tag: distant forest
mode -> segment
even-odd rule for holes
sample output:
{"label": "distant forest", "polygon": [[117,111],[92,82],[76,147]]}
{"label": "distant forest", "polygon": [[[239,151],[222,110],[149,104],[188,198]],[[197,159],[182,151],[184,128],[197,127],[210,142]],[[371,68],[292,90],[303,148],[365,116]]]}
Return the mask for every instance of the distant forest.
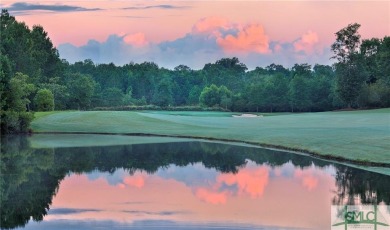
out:
{"label": "distant forest", "polygon": [[1,133],[27,132],[35,111],[68,110],[126,110],[149,109],[174,110],[212,110],[250,112],[309,112],[335,110],[345,108],[377,108],[390,106],[390,37],[362,40],[358,32],[359,24],[351,24],[335,33],[336,38],[331,47],[336,61],[333,66],[323,65],[296,64],[291,68],[286,68],[281,65],[275,64],[250,70],[236,58],[223,58],[213,63],[206,64],[202,69],[194,70],[184,65],[179,65],[172,70],[160,67],[154,62],[130,63],[123,66],[117,66],[113,64],[97,64],[88,59],[72,64],[60,59],[58,51],[53,45],[47,33],[41,26],[37,25],[30,29],[24,22],[19,22],[5,10],[1,11],[0,79]]}

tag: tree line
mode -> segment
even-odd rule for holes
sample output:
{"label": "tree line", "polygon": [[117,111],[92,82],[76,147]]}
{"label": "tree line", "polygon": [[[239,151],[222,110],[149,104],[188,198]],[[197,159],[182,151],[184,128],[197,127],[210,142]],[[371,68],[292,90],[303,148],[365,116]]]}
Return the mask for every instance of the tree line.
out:
{"label": "tree line", "polygon": [[71,109],[84,110],[102,109],[111,110],[122,110],[142,108],[200,110],[211,107],[217,109],[245,112],[286,112],[325,111],[346,108],[365,108],[390,107],[390,37],[361,40],[358,31],[360,24],[351,24],[336,33],[336,40],[331,48],[335,55],[336,62],[333,66],[323,65],[296,64],[291,68],[276,64],[250,70],[237,58],[223,58],[213,63],[207,63],[202,69],[196,70],[184,65],[179,65],[172,70],[160,67],[154,62],[134,63],[118,66],[112,63],[106,64],[99,64],[86,60],[70,64],[65,60],[61,60],[57,50],[53,45],[47,33],[41,26],[33,26],[31,30],[24,22],[19,22],[5,10],[1,12],[0,81],[1,133],[26,132],[33,117],[33,111],[67,110]]}

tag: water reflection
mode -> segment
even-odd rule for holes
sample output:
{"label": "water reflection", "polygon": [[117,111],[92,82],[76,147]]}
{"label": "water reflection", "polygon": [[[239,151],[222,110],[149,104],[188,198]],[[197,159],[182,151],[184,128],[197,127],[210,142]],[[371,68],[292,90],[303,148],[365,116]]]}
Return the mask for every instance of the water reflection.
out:
{"label": "water reflection", "polygon": [[[2,138],[0,165],[1,228],[8,229],[25,226],[31,229],[53,228],[66,229],[76,226],[83,229],[93,229],[97,227],[108,226],[113,229],[128,227],[144,229],[150,228],[171,229],[227,228],[232,229],[270,229],[284,227],[323,229],[329,228],[330,204],[377,203],[390,203],[390,177],[289,153],[256,148],[193,141],[176,143],[144,144],[98,147],[42,149],[31,148],[27,138],[20,136]],[[35,223],[29,219],[44,222]]]}

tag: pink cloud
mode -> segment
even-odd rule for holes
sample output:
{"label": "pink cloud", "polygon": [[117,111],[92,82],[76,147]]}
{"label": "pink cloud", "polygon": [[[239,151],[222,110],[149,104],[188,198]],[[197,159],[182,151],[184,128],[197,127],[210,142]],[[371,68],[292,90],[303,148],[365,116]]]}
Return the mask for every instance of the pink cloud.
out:
{"label": "pink cloud", "polygon": [[228,29],[231,27],[231,23],[225,18],[219,17],[213,16],[215,17],[209,17],[200,19],[193,27],[192,30],[193,33],[215,33],[217,30],[222,29]]}
{"label": "pink cloud", "polygon": [[148,45],[148,41],[147,41],[144,33],[136,33],[134,34],[130,34],[123,37],[124,42],[131,45],[135,46],[140,47],[147,45]]}
{"label": "pink cloud", "polygon": [[237,35],[232,35],[230,34],[224,37],[217,38],[218,45],[223,48],[226,53],[242,53],[251,52],[262,53],[262,54],[270,52],[269,45],[269,40],[267,35],[265,34],[263,26],[258,24],[250,24],[240,29]]}
{"label": "pink cloud", "polygon": [[140,188],[144,187],[145,183],[145,178],[143,176],[139,175],[135,176],[136,175],[132,176],[129,176],[124,178],[123,183],[129,186],[134,186],[132,187]]}
{"label": "pink cloud", "polygon": [[195,196],[201,200],[212,204],[225,204],[227,199],[227,195],[226,192],[220,192],[210,191],[204,188],[198,188],[195,193]]}
{"label": "pink cloud", "polygon": [[117,186],[118,188],[123,189],[127,186],[126,185],[122,183],[119,183]]}
{"label": "pink cloud", "polygon": [[266,187],[268,183],[269,177],[269,169],[265,167],[261,167],[256,169],[247,169],[249,168],[242,169],[236,174],[223,174],[218,177],[217,180],[220,183],[224,183],[228,185],[237,185],[239,190],[239,194],[249,194],[253,198],[262,196]]}
{"label": "pink cloud", "polygon": [[308,54],[312,54],[316,50],[316,46],[319,42],[319,38],[316,32],[308,31],[308,32],[302,35],[298,40],[293,43],[294,47],[294,48],[296,52],[303,51]]}
{"label": "pink cloud", "polygon": [[310,191],[315,188],[317,187],[318,183],[318,178],[317,178],[313,176],[306,176],[305,178],[304,176],[302,183],[304,186],[305,187]]}
{"label": "pink cloud", "polygon": [[304,187],[309,191],[311,191],[317,187],[319,182],[318,175],[315,175],[315,172],[313,168],[309,168],[311,169],[303,169],[305,170],[297,169],[294,173],[294,177],[300,180],[303,187]]}

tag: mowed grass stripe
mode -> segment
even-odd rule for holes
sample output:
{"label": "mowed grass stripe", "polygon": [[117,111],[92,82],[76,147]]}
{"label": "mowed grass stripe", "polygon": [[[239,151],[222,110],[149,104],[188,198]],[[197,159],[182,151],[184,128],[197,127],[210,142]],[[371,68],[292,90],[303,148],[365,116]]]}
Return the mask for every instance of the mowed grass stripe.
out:
{"label": "mowed grass stripe", "polygon": [[39,118],[33,121],[32,126],[34,132],[68,132],[113,133],[141,133],[178,136],[207,138],[247,142],[282,147],[287,149],[300,150],[323,155],[343,158],[353,161],[383,163],[390,164],[390,109],[380,109],[364,111],[314,113],[290,114],[271,116],[266,116],[259,118],[237,118],[231,117],[232,113],[208,112],[202,115],[201,112],[157,112],[100,111],[80,112],[61,112],[44,115],[37,113]]}
{"label": "mowed grass stripe", "polygon": [[197,128],[195,124],[182,125],[178,124],[173,121],[168,121],[150,117],[144,116],[136,112],[110,111],[85,111],[81,112],[77,111],[70,112],[64,111],[66,112],[59,112],[42,116],[37,119],[35,119],[32,125],[33,130],[37,132],[93,132],[100,133],[98,132],[113,133],[145,133],[145,131],[153,133],[157,132],[158,133],[174,127],[180,130],[187,130]]}

